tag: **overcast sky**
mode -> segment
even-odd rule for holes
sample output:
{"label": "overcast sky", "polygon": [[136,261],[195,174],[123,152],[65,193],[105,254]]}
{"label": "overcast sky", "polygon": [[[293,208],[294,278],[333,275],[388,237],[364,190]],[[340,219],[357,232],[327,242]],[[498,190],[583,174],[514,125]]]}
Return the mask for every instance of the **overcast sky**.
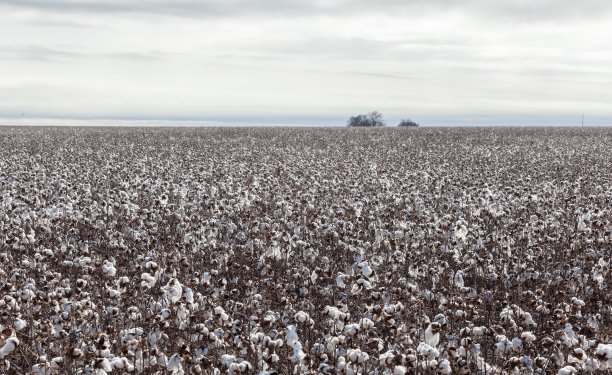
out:
{"label": "overcast sky", "polygon": [[0,118],[30,117],[207,120],[252,123],[276,123],[344,125],[349,116],[374,110],[381,111],[391,126],[404,116],[426,125],[577,124],[584,111],[586,124],[612,124],[612,0],[460,0],[332,0],[289,1],[271,0],[0,0]]}

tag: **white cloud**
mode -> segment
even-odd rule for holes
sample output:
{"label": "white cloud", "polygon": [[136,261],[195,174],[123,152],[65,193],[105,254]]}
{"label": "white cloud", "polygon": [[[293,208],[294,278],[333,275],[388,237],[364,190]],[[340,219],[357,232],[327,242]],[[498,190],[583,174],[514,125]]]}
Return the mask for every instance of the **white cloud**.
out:
{"label": "white cloud", "polygon": [[326,2],[248,1],[19,1],[4,1],[0,8],[0,34],[12,36],[0,39],[0,116],[34,115],[45,116],[237,119],[305,121],[309,119],[325,119],[343,124],[348,115],[378,109],[391,121],[406,116],[425,123],[450,123],[524,121],[548,119],[552,122],[574,117],[584,111],[604,122],[612,120],[610,82],[612,49],[607,37],[612,33],[611,4],[601,1],[492,2],[488,1],[386,1],[374,3],[363,1]]}

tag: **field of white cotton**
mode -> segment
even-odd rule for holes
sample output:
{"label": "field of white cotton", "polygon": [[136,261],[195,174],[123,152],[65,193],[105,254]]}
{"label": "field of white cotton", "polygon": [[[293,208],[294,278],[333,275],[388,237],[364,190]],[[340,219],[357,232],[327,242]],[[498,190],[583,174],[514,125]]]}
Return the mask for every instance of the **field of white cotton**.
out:
{"label": "field of white cotton", "polygon": [[611,374],[612,368],[612,129],[544,128],[150,128],[0,127],[0,374],[349,374],[380,375],[433,374]]}

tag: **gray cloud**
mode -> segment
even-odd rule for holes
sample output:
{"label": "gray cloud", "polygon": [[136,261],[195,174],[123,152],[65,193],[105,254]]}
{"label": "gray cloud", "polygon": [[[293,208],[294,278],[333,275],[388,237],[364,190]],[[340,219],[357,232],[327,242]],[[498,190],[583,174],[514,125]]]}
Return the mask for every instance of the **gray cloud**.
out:
{"label": "gray cloud", "polygon": [[9,113],[36,113],[42,116],[86,116],[240,119],[342,119],[354,112],[381,110],[391,120],[408,116],[419,122],[475,119],[503,122],[503,118],[564,117],[583,110],[595,117],[612,119],[610,90],[612,49],[608,37],[612,32],[611,2],[607,1],[531,0],[497,2],[489,0],[389,0],[283,1],[107,0],[0,0],[0,33],[11,34],[10,45],[0,46],[0,117]]}
{"label": "gray cloud", "polygon": [[83,55],[78,53],[67,51],[54,49],[36,45],[31,45],[27,46],[6,46],[0,47],[0,56],[6,59],[25,60],[55,62],[61,61],[65,62],[71,59],[83,57]]}
{"label": "gray cloud", "polygon": [[363,0],[300,1],[296,0],[261,0],[257,1],[243,0],[155,0],[135,1],[113,0],[102,1],[98,0],[3,0],[2,5],[18,8],[29,8],[47,12],[104,13],[144,13],[190,17],[243,16],[279,15],[296,16],[326,15],[339,16],[351,14],[388,14],[406,16],[409,23],[412,17],[417,18],[421,12],[460,11],[521,22],[561,20],[569,20],[579,18],[599,18],[612,12],[612,3],[606,0],[583,0],[579,1],[569,0],[518,0],[510,1],[470,0],[459,1],[451,0],[379,0],[375,2]]}

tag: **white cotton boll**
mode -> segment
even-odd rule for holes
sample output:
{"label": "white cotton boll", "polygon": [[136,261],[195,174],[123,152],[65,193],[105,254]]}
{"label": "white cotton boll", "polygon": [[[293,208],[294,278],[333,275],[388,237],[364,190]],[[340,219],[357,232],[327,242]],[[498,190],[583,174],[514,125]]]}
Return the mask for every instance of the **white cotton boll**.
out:
{"label": "white cotton boll", "polygon": [[451,369],[450,363],[447,359],[440,361],[438,365],[438,369],[440,373],[440,374],[447,375],[451,374],[452,370]]}
{"label": "white cotton boll", "polygon": [[523,320],[525,325],[537,326],[537,325],[533,320],[531,314],[527,312],[522,312],[521,316]]}
{"label": "white cotton boll", "polygon": [[344,333],[349,336],[353,336],[359,332],[359,325],[357,324],[348,324],[350,325],[346,325],[344,329]]}
{"label": "white cotton boll", "polygon": [[179,354],[174,354],[168,361],[166,365],[166,369],[170,372],[171,370],[173,375],[180,375],[184,374],[184,373],[180,359],[181,358],[177,355]]}
{"label": "white cotton boll", "polygon": [[425,343],[420,343],[417,349],[418,354],[427,358],[430,359],[438,358],[440,354],[438,350],[429,345]]}
{"label": "white cotton boll", "polygon": [[102,269],[103,272],[106,276],[113,277],[115,276],[117,271],[113,264],[110,262],[111,261],[105,260],[103,264]]}
{"label": "white cotton boll", "polygon": [[166,299],[173,303],[178,302],[181,298],[183,293],[183,289],[181,284],[178,280],[173,278],[169,281],[167,285],[161,288],[163,292]]}
{"label": "white cotton boll", "polygon": [[464,272],[460,270],[455,274],[454,281],[455,285],[459,288],[465,287],[464,286],[463,273]]}
{"label": "white cotton boll", "polygon": [[585,361],[585,370],[590,372],[594,372],[598,370],[599,368],[599,362],[596,360],[598,359],[590,358]]}
{"label": "white cotton boll", "polygon": [[157,280],[157,278],[148,273],[144,273],[140,275],[142,280],[141,285],[144,287],[150,288],[154,286]]}
{"label": "white cotton boll", "polygon": [[439,332],[434,333],[432,329],[433,325],[431,323],[425,331],[425,343],[430,346],[433,347],[437,347],[439,340],[440,337]]}
{"label": "white cotton boll", "polygon": [[106,372],[112,372],[113,368],[111,365],[110,361],[106,358],[102,358],[104,359],[98,361],[97,364],[98,367],[102,369]]}
{"label": "white cotton boll", "polygon": [[395,355],[393,351],[389,350],[379,356],[379,365],[384,367],[388,366],[393,362]]}
{"label": "white cotton boll", "polygon": [[521,339],[520,339],[517,337],[516,337],[512,339],[512,345],[513,349],[519,350],[523,345]]}
{"label": "white cotton boll", "polygon": [[47,373],[47,368],[46,364],[42,363],[40,364],[34,364],[31,369],[31,374],[46,375]]}
{"label": "white cotton boll", "polygon": [[227,367],[228,367],[233,363],[236,361],[236,357],[232,355],[227,354],[223,354],[221,358],[222,362],[223,365]]}
{"label": "white cotton boll", "polygon": [[521,338],[525,341],[529,343],[533,342],[536,340],[536,336],[531,332],[527,331],[522,333],[521,334]]}
{"label": "white cotton boll", "polygon": [[341,273],[337,276],[336,281],[336,283],[339,288],[345,288],[346,286],[344,279],[347,276]]}
{"label": "white cotton boll", "polygon": [[585,306],[585,302],[581,299],[574,297],[573,296],[571,300],[572,304],[582,307]]}
{"label": "white cotton boll", "polygon": [[27,327],[27,323],[25,320],[18,318],[14,320],[14,326],[17,331],[21,331],[23,329]]}
{"label": "white cotton boll", "polygon": [[600,367],[604,369],[612,369],[612,344],[599,344],[597,347],[596,351],[596,355],[600,360]]}
{"label": "white cotton boll", "polygon": [[286,331],[286,335],[287,345],[290,347],[295,347],[295,346],[298,342],[299,338],[296,331],[296,327],[293,325],[291,325],[287,327]]}
{"label": "white cotton boll", "polygon": [[362,329],[367,330],[368,330],[374,327],[374,322],[371,320],[367,318],[363,318],[361,319],[359,324]]}
{"label": "white cotton boll", "polygon": [[190,288],[185,288],[183,294],[183,296],[186,302],[190,304],[193,304],[194,302],[194,294],[192,289]]}
{"label": "white cotton boll", "polygon": [[407,371],[407,368],[403,366],[395,366],[393,370],[393,375],[405,375]]}
{"label": "white cotton boll", "polygon": [[479,327],[474,327],[472,330],[472,335],[477,337],[484,336],[485,332],[485,327],[481,327],[483,326]]}
{"label": "white cotton boll", "polygon": [[258,332],[256,333],[251,335],[250,339],[252,343],[257,344],[261,342],[263,342],[265,336],[264,333],[260,332]]}
{"label": "white cotton boll", "polygon": [[507,338],[504,338],[494,346],[496,347],[495,352],[499,356],[503,355],[513,348],[513,345],[511,341],[507,340]]}
{"label": "white cotton boll", "polygon": [[19,341],[16,336],[11,336],[6,340],[4,345],[0,350],[0,359],[4,358],[13,352],[19,343]]}
{"label": "white cotton boll", "polygon": [[371,267],[366,263],[362,263],[360,264],[361,274],[366,277],[370,277],[372,275],[373,271]]}
{"label": "white cotton boll", "polygon": [[123,356],[123,358],[115,358],[110,362],[113,369],[124,369],[126,366],[126,360]]}
{"label": "white cotton boll", "polygon": [[558,375],[575,375],[577,370],[572,366],[566,366],[558,370]]}
{"label": "white cotton boll", "polygon": [[298,322],[303,323],[309,320],[309,315],[306,313],[302,311],[298,311],[300,312],[296,313],[295,318]]}

